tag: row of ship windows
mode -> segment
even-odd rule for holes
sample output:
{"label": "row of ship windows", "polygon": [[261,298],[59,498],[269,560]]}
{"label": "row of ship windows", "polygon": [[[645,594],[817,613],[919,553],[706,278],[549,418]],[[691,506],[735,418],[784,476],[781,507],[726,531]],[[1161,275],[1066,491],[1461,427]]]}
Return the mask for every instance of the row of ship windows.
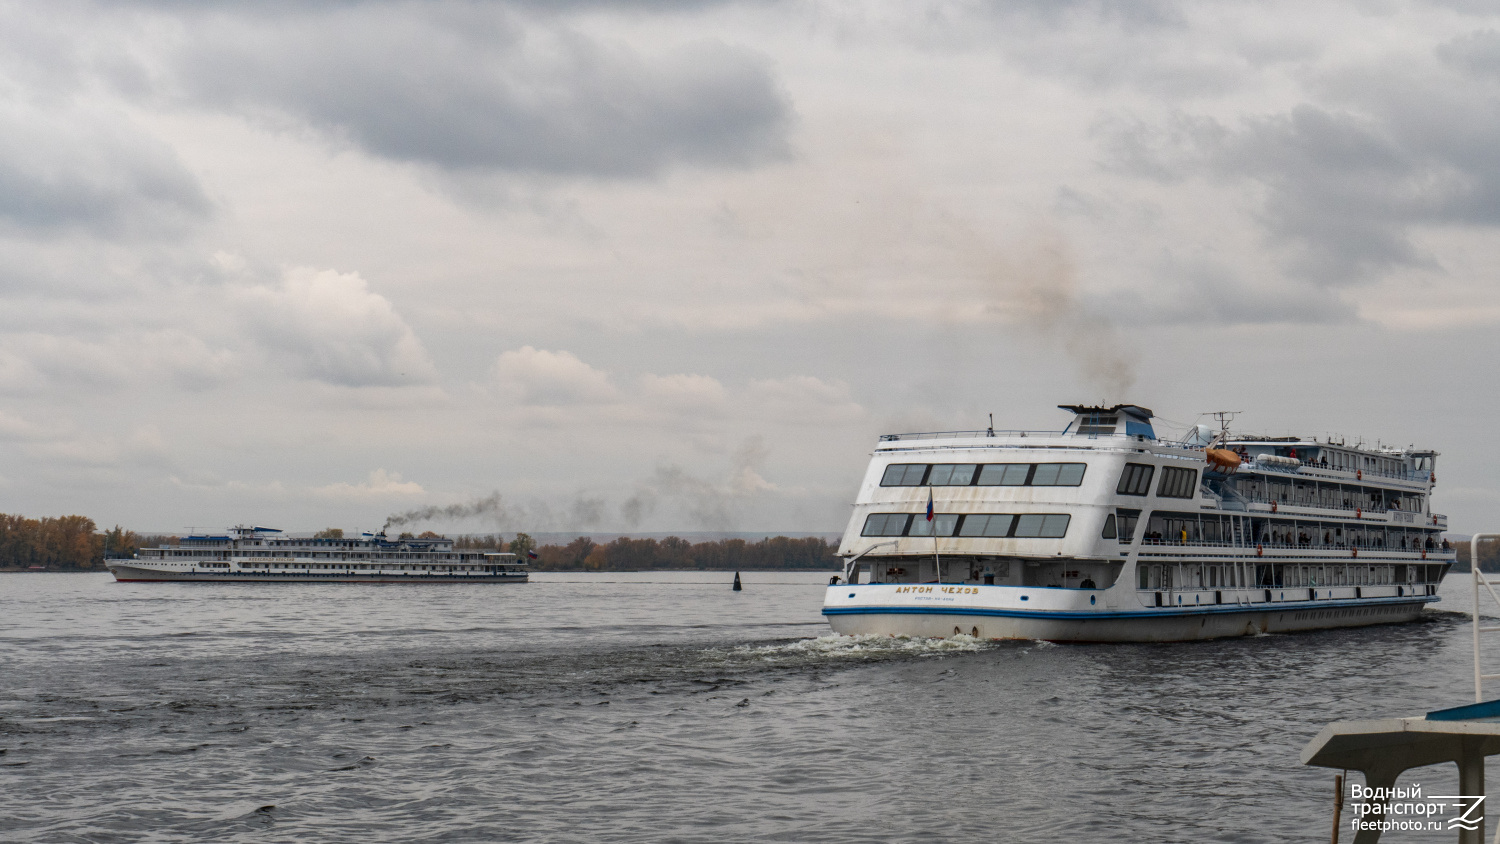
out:
{"label": "row of ship windows", "polygon": [[[886,467],[880,483],[884,487],[917,486],[1080,486],[1085,475],[1086,463],[1011,463],[1007,464],[892,464]],[[1161,497],[1190,499],[1196,496],[1198,470],[1178,467],[1163,467],[1157,495]],[[1156,467],[1148,464],[1127,463],[1117,486],[1117,494],[1143,496],[1149,494]]]}
{"label": "row of ship windows", "polygon": [[[447,565],[384,565],[376,563],[357,563],[339,564],[246,562],[241,564],[241,569],[284,569],[303,570],[307,569],[330,570],[405,570],[428,571],[490,571],[499,570],[501,566]],[[228,563],[203,563],[204,566],[228,567]]]}
{"label": "row of ship windows", "polygon": [[1086,468],[1085,463],[1012,463],[1008,464],[890,464],[882,475],[881,486],[1077,486],[1081,484]]}
{"label": "row of ship windows", "polygon": [[[1441,531],[1395,525],[1304,520],[1252,518],[1240,525],[1243,544],[1259,544],[1282,546],[1383,548],[1405,550],[1446,550],[1448,546],[1439,539]],[[1156,544],[1234,544],[1235,518],[1248,518],[1213,514],[1158,512],[1149,517],[1144,541]],[[1117,510],[1118,520],[1113,515],[1107,518],[1102,538],[1118,538],[1121,544],[1130,544],[1134,538],[1139,511]]]}
{"label": "row of ship windows", "polygon": [[1060,538],[1065,536],[1070,520],[1068,514],[935,514],[930,520],[923,514],[889,513],[875,513],[868,517],[862,531],[864,537],[932,536],[1045,538]]}
{"label": "row of ship windows", "polygon": [[[1254,519],[1241,527],[1243,538],[1236,542],[1233,517],[1210,514],[1157,512],[1150,516],[1144,541],[1156,544],[1253,544],[1388,548],[1433,550],[1439,547],[1435,531],[1378,525],[1359,525],[1315,521]],[[922,514],[898,513],[875,513],[868,516],[860,534],[865,537],[936,536],[940,537],[1009,538],[1064,538],[1071,518],[1066,514],[963,514],[935,513],[931,519]],[[1139,510],[1119,510],[1107,516],[1100,536],[1129,545],[1134,539],[1140,517]]]}
{"label": "row of ship windows", "polygon": [[[357,556],[364,559],[378,560],[401,559],[425,559],[439,562],[446,561],[482,560],[486,555],[482,553],[474,554],[459,554],[434,555],[409,552],[385,552]],[[142,552],[141,556],[184,557],[201,558],[205,556],[205,552],[188,550],[166,550],[158,552],[147,550]],[[335,552],[310,552],[300,556],[315,559],[345,559],[348,555]],[[234,556],[255,557],[281,557],[294,555],[265,551],[242,551]]]}
{"label": "row of ship windows", "polygon": [[1313,587],[1440,582],[1445,566],[1441,564],[1355,565],[1255,564],[1199,565],[1194,563],[1138,566],[1138,589],[1250,588],[1255,587]]}

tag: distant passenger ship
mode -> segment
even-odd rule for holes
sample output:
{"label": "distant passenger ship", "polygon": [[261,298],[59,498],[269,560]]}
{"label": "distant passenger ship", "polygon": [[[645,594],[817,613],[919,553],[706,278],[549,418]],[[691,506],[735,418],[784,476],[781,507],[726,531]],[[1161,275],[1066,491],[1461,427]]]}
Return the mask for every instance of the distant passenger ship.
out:
{"label": "distant passenger ship", "polygon": [[1430,509],[1437,451],[1354,445],[1312,438],[1235,436],[1199,425],[1186,443],[1157,439],[1150,411],[1132,404],[1109,407],[1060,406],[1075,415],[1064,431],[978,431],[884,435],[876,447],[838,553],[846,560],[844,575],[827,588],[823,613],[837,633],[1069,641],[1175,641],[1408,621],[1437,599],[1438,586],[1456,557],[1442,536],[1448,520]]}
{"label": "distant passenger ship", "polygon": [[105,561],[117,581],[302,582],[436,582],[448,583],[527,582],[529,569],[511,553],[454,550],[452,538],[389,539],[383,532],[352,538],[292,537],[272,528],[240,526],[223,535],[199,535],[182,537],[177,544],[141,550],[132,558]]}

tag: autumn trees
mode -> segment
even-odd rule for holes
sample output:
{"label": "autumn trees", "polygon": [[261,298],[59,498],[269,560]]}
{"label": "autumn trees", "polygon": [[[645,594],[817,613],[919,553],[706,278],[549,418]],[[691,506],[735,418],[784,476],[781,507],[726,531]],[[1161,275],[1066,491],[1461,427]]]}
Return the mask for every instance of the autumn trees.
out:
{"label": "autumn trees", "polygon": [[133,553],[139,539],[135,534],[117,527],[106,533],[98,533],[93,519],[76,515],[35,519],[18,515],[0,514],[0,566],[26,568],[36,566],[93,569],[101,565],[106,552],[124,554]]}

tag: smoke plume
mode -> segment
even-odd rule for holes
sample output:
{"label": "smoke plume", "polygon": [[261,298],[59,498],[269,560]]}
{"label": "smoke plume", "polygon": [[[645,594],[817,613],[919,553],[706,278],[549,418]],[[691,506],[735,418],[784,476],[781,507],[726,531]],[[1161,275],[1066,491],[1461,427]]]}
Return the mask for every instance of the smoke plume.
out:
{"label": "smoke plume", "polygon": [[439,521],[447,522],[485,517],[497,522],[505,520],[507,514],[500,493],[496,491],[490,495],[472,502],[440,506],[429,506],[391,515],[387,518],[383,530],[415,523]]}
{"label": "smoke plume", "polygon": [[638,484],[634,492],[621,506],[621,515],[628,529],[634,529],[657,508],[659,501],[668,500],[681,507],[692,525],[702,530],[731,531],[736,529],[738,512],[745,503],[756,495],[776,490],[775,486],[763,478],[757,470],[768,453],[761,436],[753,436],[745,441],[736,452],[728,475],[719,482],[691,475],[679,466],[670,464],[657,467],[650,478]]}
{"label": "smoke plume", "polygon": [[532,531],[587,530],[599,527],[604,515],[605,501],[601,498],[578,494],[557,508],[544,501],[509,502],[497,491],[487,496],[469,502],[419,508],[388,516],[384,529],[424,523],[440,523],[480,519],[487,528],[503,531],[525,530]]}
{"label": "smoke plume", "polygon": [[1038,236],[1031,244],[1008,255],[995,257],[990,247],[986,273],[993,281],[993,300],[985,311],[1003,314],[1030,331],[1061,346],[1088,385],[1102,392],[1104,401],[1128,401],[1136,380],[1137,356],[1107,316],[1088,309],[1078,298],[1077,272],[1061,236],[1051,233]]}

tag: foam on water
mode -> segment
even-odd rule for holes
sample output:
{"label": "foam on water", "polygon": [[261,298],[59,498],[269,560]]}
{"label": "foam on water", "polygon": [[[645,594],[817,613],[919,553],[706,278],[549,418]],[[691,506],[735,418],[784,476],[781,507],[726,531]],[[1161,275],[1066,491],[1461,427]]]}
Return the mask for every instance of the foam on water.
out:
{"label": "foam on water", "polygon": [[736,654],[772,660],[787,656],[865,659],[898,656],[926,656],[977,651],[994,643],[962,634],[947,638],[932,638],[901,636],[857,635],[846,636],[834,634],[820,637],[767,645],[743,645],[735,649]]}

